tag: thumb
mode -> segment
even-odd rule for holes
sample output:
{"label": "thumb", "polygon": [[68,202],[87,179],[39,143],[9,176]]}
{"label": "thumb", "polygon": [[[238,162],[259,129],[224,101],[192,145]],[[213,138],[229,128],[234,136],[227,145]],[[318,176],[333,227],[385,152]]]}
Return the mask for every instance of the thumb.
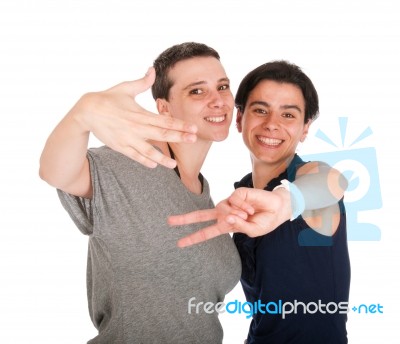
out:
{"label": "thumb", "polygon": [[255,210],[251,203],[250,204],[251,198],[248,196],[250,196],[248,192],[249,188],[239,188],[234,191],[234,192],[228,199],[229,204],[234,207],[241,210],[245,211],[247,214],[252,215],[254,214]]}
{"label": "thumb", "polygon": [[132,81],[128,81],[124,83],[125,91],[127,91],[131,96],[136,97],[137,95],[146,91],[153,85],[154,81],[156,78],[156,72],[154,68],[155,67],[150,67],[147,71],[143,78]]}
{"label": "thumb", "polygon": [[150,84],[150,86],[154,83],[156,74],[155,69],[155,68],[151,66],[151,67],[148,68],[147,72],[146,72],[144,77]]}
{"label": "thumb", "polygon": [[140,79],[138,79],[134,81],[129,82],[130,85],[129,85],[131,89],[130,92],[133,96],[135,96],[149,89],[153,84],[155,80],[155,76],[156,76],[154,67],[150,67],[147,71],[144,77]]}
{"label": "thumb", "polygon": [[154,67],[150,67],[142,78],[132,81],[126,81],[119,84],[109,89],[109,91],[128,93],[131,96],[135,97],[139,94],[144,92],[151,87],[155,80],[155,71]]}

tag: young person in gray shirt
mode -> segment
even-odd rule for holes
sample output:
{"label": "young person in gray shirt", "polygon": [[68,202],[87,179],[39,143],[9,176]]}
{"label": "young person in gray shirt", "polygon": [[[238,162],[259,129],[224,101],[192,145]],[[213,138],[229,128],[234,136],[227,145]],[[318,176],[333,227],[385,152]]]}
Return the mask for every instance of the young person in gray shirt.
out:
{"label": "young person in gray shirt", "polygon": [[[144,78],[133,82],[125,82],[103,92],[85,94],[61,121],[48,138],[41,157],[40,177],[57,188],[61,202],[81,232],[89,237],[87,280],[89,313],[99,334],[88,343],[221,343],[223,335],[217,312],[209,314],[203,311],[188,313],[188,301],[195,296],[196,302],[221,302],[225,296],[239,281],[241,270],[240,258],[229,234],[203,244],[182,250],[176,244],[178,239],[199,229],[199,224],[172,229],[167,224],[168,215],[213,207],[207,180],[199,173],[213,141],[223,141],[227,136],[231,122],[234,103],[227,76],[215,50],[203,44],[185,43],[168,48],[154,62],[155,71],[150,69]],[[154,83],[152,90],[160,116],[147,112],[134,102],[135,96],[149,88]],[[90,132],[106,145],[92,150],[87,148]],[[161,136],[166,142],[152,140]]]}

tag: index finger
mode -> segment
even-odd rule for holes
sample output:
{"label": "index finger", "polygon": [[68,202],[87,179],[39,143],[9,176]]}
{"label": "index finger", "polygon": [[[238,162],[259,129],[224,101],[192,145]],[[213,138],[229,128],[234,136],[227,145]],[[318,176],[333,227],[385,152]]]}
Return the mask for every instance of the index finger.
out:
{"label": "index finger", "polygon": [[[152,113],[140,107],[142,112],[144,112],[149,116],[145,116],[139,119],[142,123],[150,125],[154,127],[163,129],[189,133],[194,134],[197,132],[197,126],[193,124],[184,121],[180,119],[166,116]],[[137,114],[135,114],[135,118],[137,118]]]}
{"label": "index finger", "polygon": [[226,223],[221,224],[216,224],[202,229],[187,236],[179,240],[177,244],[178,247],[182,248],[186,247],[206,241],[226,233],[228,233],[231,228],[231,226]]}
{"label": "index finger", "polygon": [[178,215],[169,216],[168,219],[168,224],[175,226],[190,224],[208,221],[217,219],[217,212],[215,208],[214,209],[210,209],[194,211],[189,213]]}
{"label": "index finger", "polygon": [[186,133],[196,134],[197,130],[197,126],[177,118],[167,116],[158,114],[147,110],[140,105],[134,101],[133,107],[131,103],[130,105],[129,114],[133,123],[135,123],[136,126],[141,125],[149,127],[152,127],[168,131],[168,130]]}
{"label": "index finger", "polygon": [[[229,204],[234,207],[235,207],[244,211],[249,215],[253,215],[255,211],[254,207],[247,201],[244,199],[243,195],[241,195],[236,192],[234,192],[228,199]],[[236,190],[239,191],[239,189]]]}

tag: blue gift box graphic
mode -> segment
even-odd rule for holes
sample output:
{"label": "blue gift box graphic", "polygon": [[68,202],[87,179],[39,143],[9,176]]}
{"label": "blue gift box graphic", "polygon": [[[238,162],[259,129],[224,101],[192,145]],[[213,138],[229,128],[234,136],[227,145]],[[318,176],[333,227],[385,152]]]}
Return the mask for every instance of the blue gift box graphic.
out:
{"label": "blue gift box graphic", "polygon": [[[341,172],[347,179],[349,184],[345,194],[344,201],[346,209],[348,240],[361,241],[379,241],[381,237],[381,232],[379,228],[376,224],[359,222],[358,215],[360,212],[379,209],[382,207],[382,199],[381,194],[376,150],[372,147],[351,149],[344,147],[347,125],[347,117],[340,117],[339,122],[342,140],[342,148],[340,148],[329,139],[330,138],[319,129],[315,136],[338,149],[335,151],[312,154],[302,155],[303,160],[308,161],[322,161],[327,163]],[[373,133],[372,130],[368,127],[347,147],[351,147]]]}

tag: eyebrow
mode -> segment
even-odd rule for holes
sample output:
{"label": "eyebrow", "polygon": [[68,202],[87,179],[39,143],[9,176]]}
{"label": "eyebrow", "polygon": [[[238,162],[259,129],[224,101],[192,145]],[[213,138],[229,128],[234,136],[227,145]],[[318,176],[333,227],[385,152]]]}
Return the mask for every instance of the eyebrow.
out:
{"label": "eyebrow", "polygon": [[[267,102],[263,101],[254,101],[249,104],[249,107],[256,105],[259,105],[269,108],[272,106]],[[298,111],[300,113],[302,113],[302,111],[300,107],[296,105],[284,105],[279,107],[281,108],[279,109],[286,109],[284,110],[290,109],[294,109]]]}
{"label": "eyebrow", "polygon": [[[186,90],[195,86],[206,84],[207,82],[203,80],[204,81],[200,81],[191,83],[184,88],[183,90]],[[220,78],[217,82],[219,83],[224,82],[228,82],[228,83],[230,82],[229,78],[223,77],[225,78]]]}

